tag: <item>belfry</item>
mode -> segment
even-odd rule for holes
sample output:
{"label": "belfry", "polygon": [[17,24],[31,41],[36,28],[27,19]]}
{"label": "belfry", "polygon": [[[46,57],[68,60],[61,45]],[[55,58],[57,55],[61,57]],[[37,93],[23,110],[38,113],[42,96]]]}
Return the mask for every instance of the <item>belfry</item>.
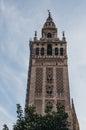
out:
{"label": "belfry", "polygon": [[33,105],[36,107],[36,113],[44,115],[45,113],[45,109],[49,107],[52,111],[56,111],[56,105],[60,104],[64,105],[65,109],[66,112],[68,113],[70,122],[71,122],[70,129],[71,130],[79,130],[79,126],[77,117],[75,111],[73,100],[71,102],[70,98],[69,79],[68,75],[67,50],[67,43],[64,32],[63,31],[62,38],[63,39],[59,39],[58,34],[58,30],[51,16],[51,14],[49,10],[48,12],[48,17],[46,20],[46,21],[43,26],[41,33],[41,37],[39,40],[37,37],[37,33],[35,30],[35,35],[33,41],[30,41],[29,46],[30,44],[30,56],[29,67],[28,76],[27,87],[26,102],[26,106]]}

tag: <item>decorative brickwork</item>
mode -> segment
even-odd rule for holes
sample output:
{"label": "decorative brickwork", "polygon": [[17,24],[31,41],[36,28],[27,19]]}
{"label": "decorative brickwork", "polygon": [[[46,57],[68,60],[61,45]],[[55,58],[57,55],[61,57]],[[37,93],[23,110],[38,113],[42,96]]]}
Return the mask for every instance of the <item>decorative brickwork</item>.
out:
{"label": "decorative brickwork", "polygon": [[35,63],[43,63],[52,62],[56,62],[63,63],[64,61],[64,59],[58,58],[53,58],[51,55],[49,59],[49,56],[46,56],[45,59],[39,58],[35,60]]}
{"label": "decorative brickwork", "polygon": [[56,81],[57,89],[57,93],[60,94],[64,92],[63,81],[63,68],[56,68]]}
{"label": "decorative brickwork", "polygon": [[43,78],[43,68],[36,68],[36,83],[35,92],[36,96],[41,96],[42,94],[42,90]]}

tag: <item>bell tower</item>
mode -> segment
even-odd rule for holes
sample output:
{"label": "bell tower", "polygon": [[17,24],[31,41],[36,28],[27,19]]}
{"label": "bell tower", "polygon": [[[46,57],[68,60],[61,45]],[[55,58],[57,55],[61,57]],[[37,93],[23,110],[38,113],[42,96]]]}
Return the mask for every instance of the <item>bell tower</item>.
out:
{"label": "bell tower", "polygon": [[[56,111],[56,105],[61,104],[65,106],[65,110],[68,114],[69,115],[69,119],[71,123],[70,129],[73,130],[79,130],[79,127],[75,128],[75,126],[73,123],[73,121],[77,120],[76,121],[78,125],[78,121],[75,115],[75,112],[74,105],[75,104],[71,105],[70,98],[69,81],[68,76],[67,51],[67,43],[64,32],[63,31],[62,38],[63,39],[59,39],[58,36],[58,29],[57,29],[55,24],[52,19],[50,11],[48,11],[48,17],[46,20],[46,21],[43,26],[41,33],[41,37],[38,41],[37,34],[36,30],[35,32],[35,35],[33,41],[30,41],[30,58],[28,76],[27,88],[26,101],[26,106],[33,105],[36,107],[36,112],[43,115],[45,114],[45,110],[48,108],[52,111]],[[73,109],[72,108],[73,105]]]}

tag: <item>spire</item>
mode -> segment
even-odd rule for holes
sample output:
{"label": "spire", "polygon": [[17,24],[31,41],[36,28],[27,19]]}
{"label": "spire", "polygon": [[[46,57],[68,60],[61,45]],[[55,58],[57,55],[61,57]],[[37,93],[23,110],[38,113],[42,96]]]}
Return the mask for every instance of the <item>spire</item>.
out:
{"label": "spire", "polygon": [[35,37],[37,37],[37,31],[35,31]]}
{"label": "spire", "polygon": [[34,40],[37,40],[37,31],[35,31],[34,38]]}
{"label": "spire", "polygon": [[65,32],[63,30],[62,35],[63,33],[63,37],[65,37]]}
{"label": "spire", "polygon": [[66,39],[65,36],[65,32],[63,30],[62,35],[62,41],[64,41],[65,43]]}

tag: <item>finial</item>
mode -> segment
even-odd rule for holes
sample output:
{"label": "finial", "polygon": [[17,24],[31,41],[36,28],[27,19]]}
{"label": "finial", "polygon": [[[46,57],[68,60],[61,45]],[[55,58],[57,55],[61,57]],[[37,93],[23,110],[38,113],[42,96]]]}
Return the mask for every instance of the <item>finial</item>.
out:
{"label": "finial", "polygon": [[49,18],[51,18],[51,13],[49,9],[48,12]]}
{"label": "finial", "polygon": [[35,31],[34,38],[34,40],[37,40],[37,31]]}
{"label": "finial", "polygon": [[63,33],[63,37],[65,37],[65,32],[63,30],[62,35]]}
{"label": "finial", "polygon": [[35,31],[35,37],[37,37],[37,31]]}
{"label": "finial", "polygon": [[64,30],[62,33],[62,40],[65,41],[66,41],[65,34]]}

